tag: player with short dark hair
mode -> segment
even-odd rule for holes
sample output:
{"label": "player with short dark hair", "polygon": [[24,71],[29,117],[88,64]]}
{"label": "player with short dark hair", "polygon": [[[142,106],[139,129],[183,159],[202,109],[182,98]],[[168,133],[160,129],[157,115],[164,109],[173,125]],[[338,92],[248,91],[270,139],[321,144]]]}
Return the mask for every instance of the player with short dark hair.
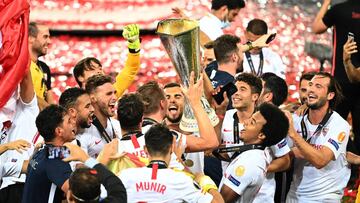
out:
{"label": "player with short dark hair", "polygon": [[289,127],[289,123],[284,113],[275,105],[267,103],[264,103],[259,106],[259,110],[250,117],[244,124],[244,129],[240,133],[240,138],[246,147],[248,145],[254,146],[243,152],[234,159],[226,169],[224,176],[220,184],[221,194],[226,202],[252,202],[264,181],[267,168],[269,161],[268,157],[269,153],[265,148],[276,144],[286,137]]}

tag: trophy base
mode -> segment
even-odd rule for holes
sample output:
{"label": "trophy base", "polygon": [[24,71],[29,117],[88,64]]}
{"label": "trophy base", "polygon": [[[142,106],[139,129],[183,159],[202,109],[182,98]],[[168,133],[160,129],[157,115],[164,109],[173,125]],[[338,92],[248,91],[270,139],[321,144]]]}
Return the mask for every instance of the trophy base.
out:
{"label": "trophy base", "polygon": [[[197,122],[195,118],[187,118],[183,115],[181,120],[180,123],[180,129],[186,132],[198,132],[199,130]],[[212,109],[208,112],[207,113],[208,116],[212,125],[212,126],[216,126],[219,122],[219,118],[217,116],[215,112],[212,108],[209,109]]]}

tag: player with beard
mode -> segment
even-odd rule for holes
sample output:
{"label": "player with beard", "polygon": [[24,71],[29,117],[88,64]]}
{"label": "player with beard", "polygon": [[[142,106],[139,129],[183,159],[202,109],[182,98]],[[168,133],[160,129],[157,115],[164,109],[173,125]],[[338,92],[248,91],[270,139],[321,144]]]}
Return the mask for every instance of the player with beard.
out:
{"label": "player with beard", "polygon": [[93,114],[94,114],[94,109],[91,103],[90,98],[86,91],[80,88],[74,87],[75,88],[70,88],[64,91],[61,95],[59,99],[59,105],[65,108],[70,115],[74,118],[76,119],[77,134],[78,133],[82,133],[83,132],[85,128],[89,128],[91,126]]}
{"label": "player with beard", "polygon": [[288,113],[290,123],[289,136],[289,145],[292,149],[294,156],[294,171],[293,178],[286,202],[290,203],[295,202],[340,202],[345,188],[350,176],[350,171],[346,157],[346,146],[349,138],[350,128],[349,124],[338,113],[333,110],[340,100],[342,96],[338,85],[333,76],[325,72],[316,73],[309,83],[306,102],[309,109],[305,114],[299,117],[295,114],[293,119]]}
{"label": "player with beard", "polygon": [[168,102],[165,121],[166,125],[171,129],[175,130],[182,133],[187,133],[180,129],[179,125],[182,117],[185,99],[183,93],[182,93],[180,84],[176,83],[169,83],[165,85],[163,89],[164,89],[165,96]]}
{"label": "player with beard", "polygon": [[109,76],[101,75],[94,75],[87,80],[86,87],[86,92],[89,94],[92,106],[94,107],[94,113],[92,125],[84,130],[84,132],[78,135],[79,140],[83,149],[92,157],[96,158],[102,149],[105,144],[111,142],[112,139],[116,138],[121,135],[121,130],[120,125],[118,121],[112,118],[115,114],[116,92],[112,84],[112,80]]}
{"label": "player with beard", "polygon": [[299,99],[301,103],[301,104],[305,104],[307,97],[307,91],[309,84],[309,83],[316,73],[317,72],[309,72],[302,74],[302,76],[300,77],[299,86]]}
{"label": "player with beard", "polygon": [[[189,136],[199,137],[199,133],[195,132],[194,134],[186,132],[180,129],[180,121],[182,117],[185,99],[185,98],[182,92],[180,84],[176,83],[169,83],[164,86],[164,92],[168,103],[167,108],[168,106],[166,113],[165,124],[171,129],[186,135]],[[204,172],[204,151],[189,153],[184,154],[184,158],[186,159],[185,164],[189,168],[191,172],[195,173]]]}
{"label": "player with beard", "polygon": [[66,109],[57,105],[51,105],[40,112],[36,119],[36,126],[40,134],[44,139],[45,143],[44,147],[34,154],[30,161],[27,173],[28,173],[25,184],[22,201],[23,203],[46,202],[61,203],[65,193],[67,192],[69,187],[68,180],[72,172],[70,164],[65,162],[58,158],[49,158],[49,150],[54,147],[62,147],[64,143],[73,141],[75,138],[76,128],[74,120],[66,111]]}
{"label": "player with beard", "polygon": [[32,76],[35,92],[38,98],[38,102],[40,107],[42,108],[48,105],[54,103],[53,93],[51,90],[51,73],[50,69],[47,64],[37,59],[47,54],[48,48],[51,42],[50,36],[49,29],[46,25],[33,22],[29,22],[29,52],[31,59],[31,64],[30,68]]}
{"label": "player with beard", "polygon": [[[192,108],[199,127],[199,137],[193,136],[189,136],[185,134],[177,137],[182,137],[182,145],[186,152],[199,152],[216,148],[219,143],[214,129],[205,111],[202,106],[200,99],[202,95],[203,89],[203,81],[202,76],[194,85],[194,74],[192,73],[190,78],[191,84],[188,91],[192,91],[185,94],[181,93],[182,98],[186,95]],[[138,89],[137,91],[142,97],[144,101],[145,106],[143,128],[142,132],[145,133],[154,124],[163,122],[167,112],[168,108],[168,101],[166,100],[164,90],[160,88],[156,82],[149,82]]]}

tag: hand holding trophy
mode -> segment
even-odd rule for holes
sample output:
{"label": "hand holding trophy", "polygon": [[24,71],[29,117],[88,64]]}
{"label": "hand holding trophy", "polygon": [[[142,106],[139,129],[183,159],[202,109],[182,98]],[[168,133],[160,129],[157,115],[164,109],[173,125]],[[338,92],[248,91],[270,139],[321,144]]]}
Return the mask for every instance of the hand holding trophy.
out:
{"label": "hand holding trophy", "polygon": [[[199,26],[197,21],[182,19],[166,19],[158,23],[157,32],[160,36],[161,41],[165,48],[179,76],[184,87],[188,88],[190,83],[190,76],[191,72],[194,72],[195,80],[199,79],[200,75],[200,51]],[[197,123],[188,101],[186,100],[184,108],[184,112],[180,124],[180,128],[185,131],[190,132],[198,131]],[[220,121],[204,96],[200,99],[203,107],[208,115],[212,125],[214,126]]]}

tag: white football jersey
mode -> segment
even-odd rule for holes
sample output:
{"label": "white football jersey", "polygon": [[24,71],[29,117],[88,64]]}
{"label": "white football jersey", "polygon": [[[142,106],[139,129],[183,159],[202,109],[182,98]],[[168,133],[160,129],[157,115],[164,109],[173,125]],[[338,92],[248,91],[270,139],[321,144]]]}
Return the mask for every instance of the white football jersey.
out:
{"label": "white football jersey", "polygon": [[[175,168],[180,170],[184,170],[184,166],[177,160],[177,157],[175,153],[172,153],[171,156],[170,165],[169,163],[169,168]],[[150,129],[153,124],[149,124],[142,127],[142,133],[145,135],[146,132]],[[182,149],[186,150],[186,135],[182,135]],[[171,130],[178,134],[178,136],[176,140],[176,144],[178,144],[180,137],[181,133],[177,132],[178,131]]]}
{"label": "white football jersey", "polygon": [[[28,103],[24,103],[21,98],[12,100],[16,103],[15,108],[14,114],[12,118],[12,123],[9,128],[2,126],[0,133],[0,144],[11,142],[21,139],[25,140],[31,144],[29,148],[25,150],[21,153],[15,150],[9,150],[0,155],[0,177],[1,189],[5,188],[11,185],[18,183],[24,183],[26,178],[26,174],[21,173],[22,166],[25,160],[29,160],[33,154],[36,145],[42,138],[39,134],[36,127],[35,122],[36,118],[39,114],[39,110],[36,96],[34,96],[32,100]],[[7,112],[0,111],[0,117],[4,118],[7,116]],[[3,125],[2,121],[0,125]]]}
{"label": "white football jersey", "polygon": [[[85,150],[90,157],[95,158],[97,157],[107,142],[102,137],[95,125],[91,124],[91,126],[90,127],[85,129],[83,133],[77,134],[76,137],[80,142],[81,146],[81,148]],[[115,138],[116,137],[121,137],[121,129],[119,121],[115,119],[111,118],[107,120],[107,126],[105,130],[110,137],[113,138],[115,132]]]}
{"label": "white football jersey", "polygon": [[242,203],[248,203],[253,201],[263,183],[265,179],[266,170],[269,163],[269,155],[267,150],[263,150],[253,149],[254,150],[249,150],[242,153],[233,160],[229,165],[226,170],[219,186],[220,191],[224,184],[231,189],[241,197],[235,202]]}
{"label": "white football jersey", "polygon": [[144,151],[145,141],[144,135],[142,134],[133,134],[135,135],[130,135],[120,138],[118,145],[118,152],[119,154],[126,153],[130,153],[136,156],[144,158],[148,158],[148,154]]}
{"label": "white football jersey", "polygon": [[122,171],[119,177],[123,183],[126,189],[127,193],[128,202],[197,202],[202,203],[211,202],[213,197],[207,193],[203,193],[200,189],[195,186],[193,180],[182,172],[175,171],[169,168],[159,169],[145,167],[141,168],[134,168],[126,169]]}
{"label": "white football jersey", "polygon": [[224,34],[222,28],[222,24],[219,18],[210,13],[208,13],[203,17],[199,20],[199,22],[200,30],[204,33],[212,40],[214,40]]}
{"label": "white football jersey", "polygon": [[[228,147],[238,145],[244,145],[244,143],[240,140],[239,144],[234,144],[234,115],[237,110],[235,109],[231,109],[226,112],[223,123],[221,131],[221,135],[223,143],[222,144]],[[261,188],[254,201],[255,202],[261,202],[265,201],[268,202],[272,202],[274,198],[276,184],[274,178],[274,173],[270,173],[266,175],[266,178]],[[271,162],[275,158],[281,157],[285,155],[290,152],[290,148],[287,144],[287,140],[283,139],[277,144],[266,148],[268,154],[270,154],[268,162]],[[226,169],[230,163],[228,162],[222,161],[222,165],[223,173],[225,173]],[[244,128],[243,124],[239,123],[239,132]],[[233,155],[233,153],[228,153],[229,157]]]}
{"label": "white football jersey", "polygon": [[[256,203],[265,203],[263,202],[269,203],[274,202],[275,191],[276,187],[275,177],[275,173],[266,173],[266,177],[260,189],[253,202]],[[282,140],[277,144],[270,147],[266,147],[266,149],[270,155],[269,158],[269,163],[276,158],[282,157],[290,152],[290,149],[287,143],[287,139],[285,138]]]}
{"label": "white football jersey", "polygon": [[[350,176],[350,170],[346,158],[346,148],[349,137],[350,129],[348,122],[341,117],[337,112],[333,112],[329,120],[320,132],[314,135],[318,125],[313,125],[309,122],[307,114],[304,119],[307,131],[307,139],[312,146],[319,149],[325,147],[326,147],[332,151],[334,155],[334,160],[330,161],[325,167],[318,169],[309,162],[303,159],[294,159],[294,169],[293,180],[287,198],[287,202],[308,202],[315,201],[322,202],[326,201],[333,202],[339,202],[343,195],[343,191],[346,186]],[[295,129],[298,133],[302,137],[301,118],[295,115],[294,116],[294,121]],[[292,141],[288,143],[291,145]]]}
{"label": "white football jersey", "polygon": [[[237,111],[236,109],[232,109],[227,111],[226,111],[223,122],[221,130],[221,135],[222,145],[228,147],[242,145],[245,144],[240,140],[238,144],[235,144],[234,139],[234,115]],[[221,161],[223,174],[224,174],[226,169],[229,164],[229,162]],[[242,123],[238,123],[239,133],[244,128]],[[229,152],[228,155],[230,157],[234,154],[233,152]]]}
{"label": "white football jersey", "polygon": [[[185,162],[188,163],[192,163],[192,165],[191,166],[187,165],[187,167],[193,174],[198,173],[204,173],[204,152],[202,151],[200,152],[193,152],[185,153],[184,156],[187,161]],[[195,132],[191,135],[186,135],[183,139],[188,136],[193,136],[200,137],[199,132]],[[185,143],[186,145],[186,141],[185,139]]]}
{"label": "white football jersey", "polygon": [[[262,48],[264,62],[263,60],[263,68],[262,73],[270,72],[273,73],[282,78],[285,79],[285,73],[286,67],[283,62],[280,56],[280,55],[268,48]],[[252,55],[251,53],[251,60],[254,66],[256,72],[257,74],[259,70],[260,58],[260,54]],[[249,63],[245,54],[244,52],[243,56],[244,58],[243,62],[243,66],[244,72],[252,73]]]}

